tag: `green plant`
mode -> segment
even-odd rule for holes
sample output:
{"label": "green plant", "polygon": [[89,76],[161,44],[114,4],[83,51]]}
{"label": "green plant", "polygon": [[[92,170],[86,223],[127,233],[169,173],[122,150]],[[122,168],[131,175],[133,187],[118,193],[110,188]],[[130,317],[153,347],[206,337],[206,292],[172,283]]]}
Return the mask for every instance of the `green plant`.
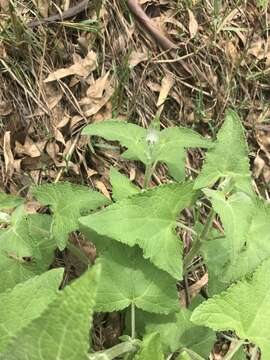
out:
{"label": "green plant", "polygon": [[[31,192],[43,206],[49,207],[47,214],[27,214],[23,198],[0,194],[1,226],[0,233],[0,298],[2,303],[0,334],[0,360],[111,359],[117,358],[141,360],[168,359],[173,355],[179,360],[207,359],[216,340],[216,333],[230,340],[233,346],[224,359],[246,359],[246,344],[254,343],[252,360],[260,350],[262,360],[269,358],[269,319],[270,297],[268,287],[270,259],[270,208],[268,203],[257,196],[253,189],[246,142],[240,119],[234,111],[229,110],[214,142],[205,139],[187,128],[171,128],[160,131],[155,121],[148,130],[133,124],[112,120],[87,126],[83,133],[119,142],[126,149],[123,155],[125,159],[141,161],[145,166],[144,189],[140,189],[114,168],[110,172],[113,202],[109,202],[104,196],[86,187],[67,183],[59,183],[36,186]],[[62,250],[69,246],[68,237],[71,232],[79,230],[96,245],[98,257],[95,265],[61,291],[57,290],[62,278],[62,269],[48,270],[57,247]],[[116,346],[96,352],[92,348],[89,339],[93,313],[121,311],[125,318],[124,333]],[[208,287],[203,294],[188,302],[189,309],[179,305],[176,283],[187,278],[196,265],[194,258],[200,259],[200,268],[204,263],[209,277]],[[184,171],[185,150],[188,146],[209,148],[201,171],[195,180],[185,180]],[[165,162],[171,177],[178,181],[147,189],[158,162]],[[180,235],[182,231],[188,232],[193,241],[189,250],[185,251]],[[182,213],[187,207],[195,217],[187,223]]]}

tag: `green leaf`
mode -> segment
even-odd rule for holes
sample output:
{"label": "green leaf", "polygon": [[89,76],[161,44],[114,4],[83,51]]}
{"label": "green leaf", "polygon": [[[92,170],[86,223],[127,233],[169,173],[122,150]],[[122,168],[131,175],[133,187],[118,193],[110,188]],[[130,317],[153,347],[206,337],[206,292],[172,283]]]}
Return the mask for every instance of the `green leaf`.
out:
{"label": "green leaf", "polygon": [[110,180],[112,187],[112,195],[114,200],[116,201],[121,200],[128,197],[138,193],[140,193],[140,189],[131,182],[127,177],[123,175],[112,167],[111,166],[110,173]]}
{"label": "green leaf", "polygon": [[36,264],[35,267],[36,271],[42,272],[48,269],[52,262],[54,258],[54,253],[56,249],[56,245],[54,240],[51,235],[52,217],[46,214],[28,214],[27,218],[28,232],[32,240],[31,242],[33,247],[33,256]]}
{"label": "green leaf", "polygon": [[132,246],[137,244],[143,249],[144,257],[151,260],[155,265],[161,269],[166,271],[176,279],[182,278],[182,243],[177,235],[175,230],[177,215],[185,208],[192,206],[196,199],[197,193],[192,190],[193,184],[192,182],[177,184],[171,184],[160,186],[133,196],[111,205],[95,214],[80,218],[81,230],[87,233],[88,230]]}
{"label": "green leaf", "polygon": [[78,229],[78,219],[84,212],[97,209],[99,207],[108,203],[108,199],[99,193],[84,186],[76,185],[65,182],[67,183],[47,184],[38,186],[33,189],[33,195],[44,205],[49,205],[53,211],[53,218],[52,231],[60,250],[63,250],[66,246],[69,233]]}
{"label": "green leaf", "polygon": [[175,180],[179,181],[184,179],[185,175],[185,170],[186,148],[200,147],[204,148],[208,148],[212,146],[211,142],[190,129],[182,127],[171,127],[173,128],[168,128],[161,131],[159,141],[156,147],[153,152],[153,160],[163,162],[168,166],[169,173]]}
{"label": "green leaf", "polygon": [[1,192],[0,193],[0,210],[5,209],[15,208],[23,203],[23,198],[22,198],[18,196],[11,195]]}
{"label": "green leaf", "polygon": [[15,258],[9,257],[8,255],[0,253],[0,293],[1,293],[21,282],[25,281],[31,278],[37,274],[32,268],[26,261]]}
{"label": "green leaf", "polygon": [[236,284],[231,286],[228,290],[206,301],[194,310],[191,319],[195,324],[207,326],[216,331],[222,331],[233,330],[243,340],[247,339],[261,348],[262,354],[261,360],[265,360],[270,358],[270,287],[269,289],[270,275],[269,269],[270,265],[270,260],[266,260],[255,272],[253,278],[249,281],[246,280],[240,281]]}
{"label": "green leaf", "polygon": [[[215,245],[208,244],[204,243],[204,252],[208,252],[207,247],[215,247],[219,257],[224,259],[218,264],[219,268],[215,273],[224,284],[239,279],[249,273],[253,272],[262,261],[270,257],[270,226],[269,222],[270,212],[270,206],[264,201],[257,198],[251,198],[247,195],[239,192],[232,195],[226,199],[221,193],[209,190],[204,192],[211,198],[214,209],[219,215],[223,224],[225,231],[226,240],[221,239],[215,240]],[[223,248],[223,252],[219,250],[218,247]],[[213,252],[208,258],[213,257]]]}
{"label": "green leaf", "polygon": [[226,236],[226,241],[229,242],[230,256],[230,260],[232,264],[237,260],[239,253],[243,248],[243,247],[248,240],[247,237],[247,232],[252,220],[253,215],[254,211],[254,203],[250,197],[246,194],[242,192],[238,192],[232,195],[228,198],[227,200],[222,192],[211,190],[205,189],[204,192],[210,199],[212,203],[214,210],[218,213],[221,218],[224,228]]}
{"label": "green leaf", "polygon": [[37,276],[23,283],[19,284],[12,289],[0,294],[0,301],[1,305],[0,310],[0,316],[1,320],[0,329],[0,352],[3,352],[8,342],[20,331],[28,325],[32,321],[40,316],[40,315],[56,297],[57,291],[63,276],[63,269],[55,269],[45,273],[40,276]]}
{"label": "green leaf", "polygon": [[208,358],[216,338],[213,331],[202,326],[194,325],[190,320],[192,312],[187,309],[181,308],[177,313],[167,316],[144,314],[144,320],[146,324],[146,333],[158,332],[161,336],[161,341],[163,348],[166,353],[173,352],[184,348],[188,348],[205,358]]}
{"label": "green leaf", "polygon": [[102,266],[101,276],[98,288],[96,310],[102,312],[110,312],[123,309],[132,304],[139,308],[150,312],[159,313],[169,313],[177,310],[179,306],[175,282],[173,278],[166,273],[152,265],[150,262],[142,257],[142,251],[136,246],[132,248],[116,242],[112,242],[108,250],[104,252],[100,259]]}
{"label": "green leaf", "polygon": [[20,205],[12,214],[11,219],[11,223],[9,227],[0,232],[0,251],[14,254],[18,257],[31,257],[33,254],[33,241],[28,231],[27,220],[27,215],[24,209],[24,205]]}
{"label": "green leaf", "polygon": [[112,141],[119,141],[123,147],[124,145],[128,150],[122,155],[126,158],[132,160],[139,160],[144,163],[148,163],[147,152],[147,145],[146,140],[147,130],[141,127],[134,124],[121,121],[117,120],[110,120],[91,124],[85,127],[82,132],[82,135],[97,136],[103,137],[107,140]]}
{"label": "green leaf", "polygon": [[122,146],[125,146],[128,150],[123,153],[123,157],[130,160],[140,160],[146,165],[160,161],[166,163],[168,167],[170,175],[180,182],[184,177],[185,148],[192,147],[208,147],[212,146],[211,142],[205,139],[195,132],[187,128],[177,127],[166,129],[160,132],[153,128],[145,129],[137,125],[116,120],[110,120],[98,123],[94,123],[89,125],[83,130],[82,134],[93,136],[100,136],[108,140],[116,140],[120,142]]}
{"label": "green leaf", "polygon": [[208,152],[201,172],[195,182],[195,189],[213,186],[217,180],[223,177],[233,179],[237,188],[248,193],[252,193],[251,186],[247,144],[245,139],[244,130],[238,115],[234,111],[229,110],[226,115],[224,124],[218,132],[217,139],[214,146]]}
{"label": "green leaf", "polygon": [[89,347],[89,330],[91,326],[93,310],[95,303],[95,296],[100,269],[99,265],[88,271],[77,280],[60,292],[57,297],[47,308],[40,317],[31,322],[28,326],[18,333],[16,337],[9,343],[5,351],[0,358],[7,360],[39,360],[43,359],[50,360],[86,360]]}
{"label": "green leaf", "polygon": [[164,360],[164,356],[162,352],[162,347],[160,341],[160,334],[156,332],[146,335],[144,338],[141,345],[141,348],[137,354],[135,355],[134,360],[154,360],[152,359],[159,360]]}
{"label": "green leaf", "polygon": [[174,360],[205,360],[205,359],[201,357],[201,356],[189,349],[186,349],[181,352],[181,354]]}
{"label": "green leaf", "polygon": [[200,250],[200,255],[202,255],[205,262],[207,266],[208,278],[207,291],[210,296],[217,294],[224,290],[230,285],[230,281],[223,276],[226,272],[225,268],[228,266],[230,257],[229,246],[227,240],[224,236],[223,238],[209,241],[204,241]]}
{"label": "green leaf", "polygon": [[[55,242],[50,236],[51,218],[49,215],[33,214],[29,214],[22,217],[20,222],[15,222],[14,229],[3,230],[0,234],[0,292],[4,291],[15,286],[15,285],[47,270],[54,259]],[[23,241],[28,245],[25,252],[21,249],[17,240],[21,236],[23,236]],[[6,246],[2,245],[2,241],[6,241]],[[25,258],[31,254],[31,257]]]}

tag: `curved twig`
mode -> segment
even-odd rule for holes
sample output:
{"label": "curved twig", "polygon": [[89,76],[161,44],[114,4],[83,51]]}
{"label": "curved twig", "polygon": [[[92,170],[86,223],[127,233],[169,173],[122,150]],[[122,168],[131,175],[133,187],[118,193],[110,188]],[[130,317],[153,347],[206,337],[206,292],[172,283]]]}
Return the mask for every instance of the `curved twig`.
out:
{"label": "curved twig", "polygon": [[65,11],[60,14],[60,13],[53,15],[43,19],[31,21],[31,22],[27,24],[28,27],[33,28],[34,28],[43,24],[53,23],[59,21],[70,18],[82,12],[87,9],[90,5],[89,0],[83,0],[83,1]]}
{"label": "curved twig", "polygon": [[146,14],[142,8],[138,3],[136,0],[127,0],[127,3],[128,7],[132,13],[137,19],[157,42],[163,50],[169,50],[176,49],[177,47],[174,43],[162,34],[155,26],[152,20]]}

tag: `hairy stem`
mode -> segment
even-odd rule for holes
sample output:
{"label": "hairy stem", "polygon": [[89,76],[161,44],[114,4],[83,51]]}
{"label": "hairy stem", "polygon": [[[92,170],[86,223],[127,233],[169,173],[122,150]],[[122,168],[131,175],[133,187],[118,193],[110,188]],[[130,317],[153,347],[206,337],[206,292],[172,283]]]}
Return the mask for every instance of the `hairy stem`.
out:
{"label": "hairy stem", "polygon": [[146,165],[145,177],[144,178],[143,189],[147,189],[152,175],[153,173],[153,168],[152,164],[147,164],[149,165]]}
{"label": "hairy stem", "polygon": [[129,341],[118,344],[108,349],[88,355],[88,359],[91,360],[111,360],[115,358],[125,354],[129,352],[133,352],[137,351],[139,347],[138,345],[138,341],[134,341]]}
{"label": "hairy stem", "polygon": [[135,310],[135,306],[133,302],[132,301],[131,308],[131,338],[134,339],[135,339],[136,333],[136,325]]}
{"label": "hairy stem", "polygon": [[194,257],[196,256],[203,242],[206,241],[209,235],[215,215],[215,212],[212,208],[211,210],[208,217],[203,229],[200,235],[195,237],[193,244],[190,251],[189,252],[185,258],[184,263],[184,269],[186,270],[189,265]]}

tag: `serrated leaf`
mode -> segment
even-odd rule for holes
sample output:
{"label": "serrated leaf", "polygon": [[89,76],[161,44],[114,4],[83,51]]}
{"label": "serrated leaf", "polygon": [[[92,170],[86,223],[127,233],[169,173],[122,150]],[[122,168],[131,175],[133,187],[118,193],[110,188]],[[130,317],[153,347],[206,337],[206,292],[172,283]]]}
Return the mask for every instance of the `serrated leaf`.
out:
{"label": "serrated leaf", "polygon": [[55,240],[51,237],[51,233],[52,217],[46,214],[28,214],[27,218],[28,232],[32,240],[33,248],[33,256],[36,262],[35,269],[41,272],[47,269],[52,262],[54,257],[54,252],[56,248]]}
{"label": "serrated leaf", "polygon": [[207,329],[206,327],[194,325],[190,320],[192,312],[187,309],[181,308],[176,314],[172,314],[168,316],[160,316],[144,314],[144,319],[146,326],[145,328],[147,333],[158,332],[161,336],[161,342],[165,353],[174,352],[187,347],[206,359],[209,355],[216,339],[215,334],[212,330]]}
{"label": "serrated leaf", "polygon": [[[18,252],[18,244],[16,240],[13,244],[13,231],[9,232],[10,237],[6,236],[2,238],[0,232],[0,248],[2,248],[0,252],[0,292],[4,291],[15,286],[15,285],[47,270],[52,262],[54,255],[54,251],[56,247],[55,242],[50,236],[51,218],[49,215],[33,214],[29,214],[22,218],[20,226],[15,222],[15,233],[23,227],[23,232],[18,232],[19,236],[23,235],[24,236],[23,240],[28,244],[26,252],[21,251],[20,246]],[[7,240],[8,246],[1,246],[1,239]],[[31,257],[26,260],[23,258],[28,256],[31,252]],[[4,232],[8,230],[3,230]]]}
{"label": "serrated leaf", "polygon": [[160,341],[160,334],[156,332],[146,335],[144,338],[141,345],[141,348],[137,354],[135,355],[134,360],[154,360],[152,359],[159,360],[164,360],[164,356],[162,351],[162,347]]}
{"label": "serrated leaf", "polygon": [[67,183],[47,184],[38,186],[33,189],[33,194],[43,205],[50,206],[53,211],[53,218],[52,231],[59,249],[62,250],[66,247],[69,233],[78,229],[78,219],[84,212],[97,209],[99,207],[108,203],[108,199],[103,195],[84,186],[76,185],[66,182]]}
{"label": "serrated leaf", "polygon": [[24,209],[24,205],[20,205],[12,214],[11,219],[11,223],[9,227],[0,232],[0,251],[13,254],[19,257],[31,257],[33,254],[33,242],[28,231],[27,220],[27,215]]}
{"label": "serrated leaf", "polygon": [[8,209],[16,207],[22,204],[23,202],[23,198],[21,198],[21,197],[8,194],[1,192],[0,193],[0,210],[4,209]]}
{"label": "serrated leaf", "polygon": [[0,293],[1,293],[21,282],[25,281],[31,278],[36,275],[35,271],[32,268],[26,261],[21,260],[14,258],[12,258],[7,255],[0,252]]}
{"label": "serrated leaf", "polygon": [[121,200],[128,197],[138,193],[140,193],[140,189],[130,181],[127,177],[123,175],[112,167],[110,170],[110,180],[112,187],[112,195],[114,200],[116,201]]}
{"label": "serrated leaf", "polygon": [[55,298],[63,276],[63,269],[55,269],[35,277],[23,283],[19,284],[12,289],[0,294],[0,301],[1,305],[0,310],[0,317],[1,321],[0,328],[0,352],[3,352],[8,342],[20,331],[28,325],[44,311],[47,307]]}
{"label": "serrated leaf", "polygon": [[185,168],[186,148],[192,148],[197,147],[208,148],[212,147],[212,143],[195,132],[190,129],[182,127],[174,127],[170,128],[167,128],[162,131],[161,130],[159,142],[153,152],[153,157],[154,161],[160,161],[165,163],[168,167],[169,173],[174,179],[178,181],[182,180],[185,176]]}
{"label": "serrated leaf", "polygon": [[171,184],[160,186],[123,200],[89,216],[80,218],[81,230],[87,233],[87,229],[94,231],[99,234],[132,246],[137,244],[143,249],[144,257],[151,260],[155,265],[161,269],[166,271],[176,279],[182,278],[182,243],[177,235],[175,230],[177,215],[185,208],[192,206],[196,199],[197,193],[192,190],[194,185],[190,182],[179,184]]}
{"label": "serrated leaf", "polygon": [[193,313],[191,319],[195,324],[207,326],[216,331],[221,331],[234,330],[239,337],[244,340],[247,339],[261,348],[262,355],[260,359],[265,360],[270,358],[270,288],[269,290],[270,274],[269,270],[270,264],[270,260],[266,260],[256,271],[251,281],[244,280],[240,281],[221,294],[217,295],[201,304]]}
{"label": "serrated leaf", "polygon": [[204,252],[206,253],[212,250],[206,247],[216,247],[216,250],[219,254],[218,247],[223,248],[222,255],[223,260],[219,265],[218,272],[214,270],[217,277],[225,284],[238,279],[254,271],[259,264],[270,256],[270,226],[269,222],[270,210],[270,206],[262,200],[254,198],[249,198],[249,196],[243,193],[236,193],[226,199],[221,193],[208,190],[204,192],[210,197],[214,208],[220,217],[224,227],[226,240],[214,240],[216,245],[204,243]]}
{"label": "serrated leaf", "polygon": [[226,241],[230,243],[228,246],[230,250],[230,260],[233,264],[237,259],[240,252],[247,241],[247,231],[250,226],[255,208],[254,203],[250,197],[246,194],[242,192],[238,192],[232,195],[227,199],[223,193],[218,191],[211,190],[205,189],[204,192],[211,201],[214,209],[220,216],[224,227],[226,236]]}
{"label": "serrated leaf", "polygon": [[0,359],[11,360],[39,360],[43,359],[50,360],[82,360],[87,359],[87,353],[89,349],[89,331],[91,326],[93,310],[95,303],[95,296],[100,269],[99,265],[88,271],[77,280],[60,292],[57,297],[47,308],[40,317],[36,319],[27,327],[17,334],[17,335],[8,345],[5,352],[0,357]]}
{"label": "serrated leaf", "polygon": [[185,148],[190,147],[208,147],[212,146],[211,142],[205,139],[195,132],[190,129],[181,127],[177,127],[166,129],[160,132],[155,129],[145,129],[137,125],[115,120],[111,120],[98,123],[90,124],[83,130],[82,134],[93,136],[100,136],[108,140],[116,140],[120,142],[122,146],[125,146],[128,150],[123,153],[123,157],[130,160],[140,160],[146,165],[150,163],[154,163],[159,161],[167,163],[170,175],[179,181],[183,179],[184,175]]}
{"label": "serrated leaf", "polygon": [[201,172],[197,178],[194,185],[195,189],[198,189],[206,187],[211,187],[219,179],[224,177],[233,179],[238,187],[242,191],[251,192],[250,177],[248,154],[248,149],[244,134],[244,129],[238,116],[234,111],[229,110],[226,115],[224,123],[220,130],[219,130],[215,144],[208,152]]}
{"label": "serrated leaf", "polygon": [[85,127],[82,132],[83,135],[96,136],[102,137],[107,140],[112,141],[119,141],[121,145],[126,147],[128,150],[123,154],[125,158],[132,160],[139,160],[144,163],[148,163],[147,153],[147,149],[146,138],[147,130],[141,127],[134,124],[121,121],[117,120],[109,120],[91,124]]}
{"label": "serrated leaf", "polygon": [[104,252],[100,259],[102,266],[101,276],[98,288],[96,310],[103,312],[110,312],[123,309],[133,304],[137,307],[150,312],[159,313],[169,313],[177,310],[179,306],[179,302],[177,296],[176,287],[174,279],[165,272],[157,268],[148,261],[142,257],[142,252],[137,246],[131,247],[116,242],[112,242],[108,250]]}
{"label": "serrated leaf", "polygon": [[205,359],[196,353],[189,349],[186,349],[181,352],[181,354],[174,360],[205,360]]}
{"label": "serrated leaf", "polygon": [[229,246],[229,242],[227,242],[225,236],[224,238],[203,242],[200,251],[200,255],[202,255],[205,262],[207,266],[208,278],[207,291],[210,297],[217,294],[226,289],[230,285],[230,281],[224,278],[225,269],[228,264],[230,257]]}

